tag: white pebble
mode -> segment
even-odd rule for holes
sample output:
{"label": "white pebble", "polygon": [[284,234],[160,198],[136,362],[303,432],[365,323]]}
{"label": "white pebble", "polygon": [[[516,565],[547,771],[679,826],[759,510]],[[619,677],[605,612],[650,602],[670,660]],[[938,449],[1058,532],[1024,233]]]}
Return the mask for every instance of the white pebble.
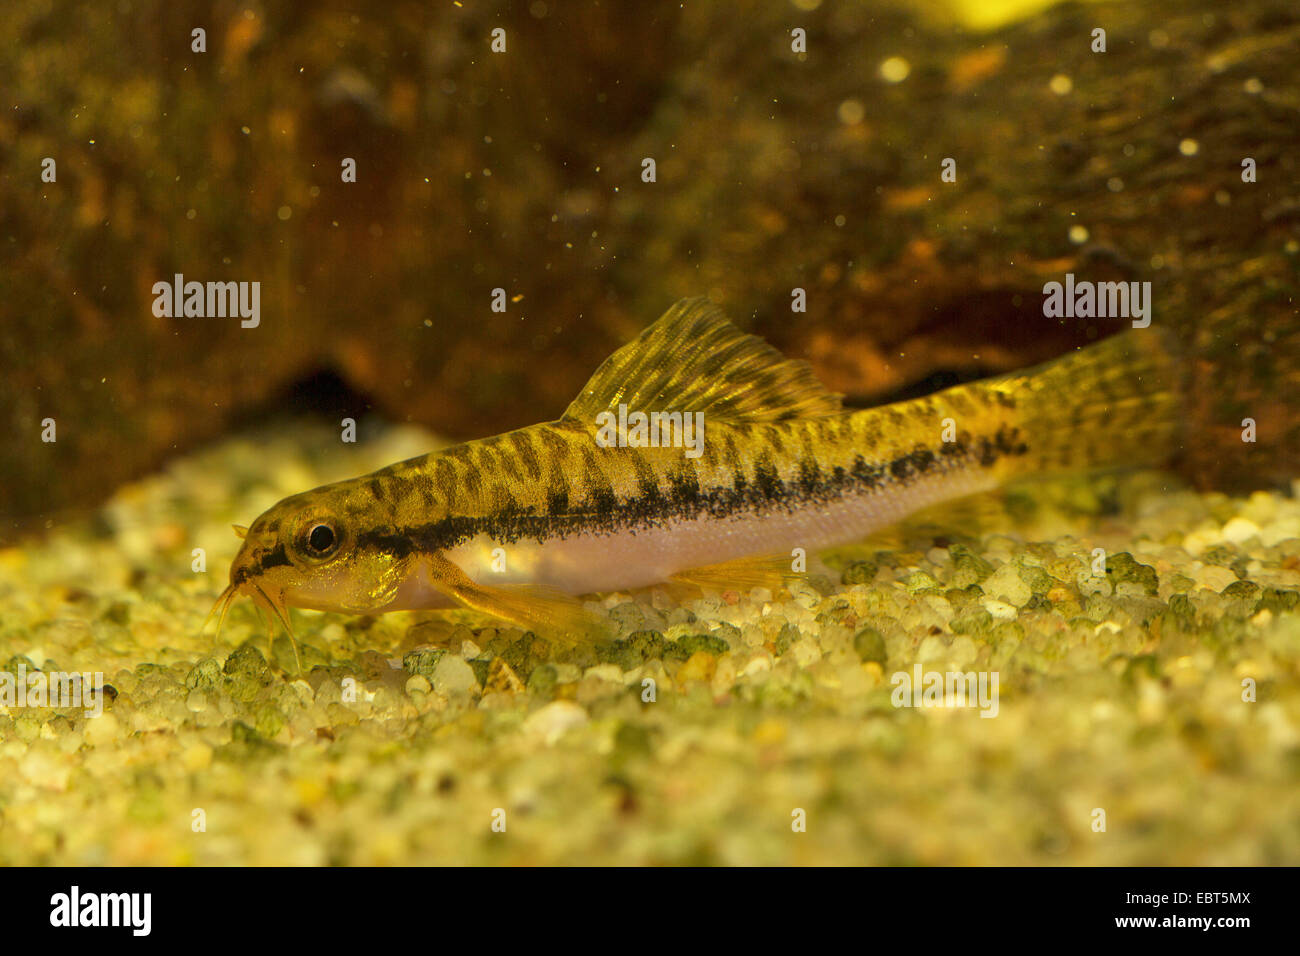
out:
{"label": "white pebble", "polygon": [[91,745],[96,746],[111,743],[118,737],[120,730],[120,723],[112,713],[104,713],[97,717],[88,719],[86,723],[85,732],[87,740]]}
{"label": "white pebble", "polygon": [[992,598],[984,598],[982,602],[983,607],[988,611],[993,618],[1001,620],[1015,620],[1018,616],[1018,611],[1014,606]]}
{"label": "white pebble", "polygon": [[1241,543],[1259,534],[1260,530],[1259,526],[1246,518],[1236,517],[1227,522],[1223,527],[1222,533],[1225,540],[1235,543]]}
{"label": "white pebble", "polygon": [[1021,578],[1015,567],[1009,564],[1005,564],[988,577],[982,586],[986,594],[994,598],[1002,599],[1016,607],[1023,607],[1032,597],[1032,590]]}
{"label": "white pebble", "polygon": [[1213,565],[1206,565],[1193,573],[1193,578],[1198,586],[1217,592],[1238,580],[1236,575],[1231,569]]}
{"label": "white pebble", "polygon": [[589,718],[585,709],[574,702],[561,700],[550,703],[537,710],[524,721],[523,727],[525,731],[542,737],[548,745],[553,743],[569,730],[587,723]]}
{"label": "white pebble", "polygon": [[447,655],[439,661],[434,671],[432,684],[439,692],[449,695],[470,693],[477,688],[477,680],[473,670],[467,662],[461,658]]}
{"label": "white pebble", "polygon": [[930,635],[923,639],[917,653],[917,659],[922,662],[944,659],[948,658],[949,647],[946,641],[937,635]]}

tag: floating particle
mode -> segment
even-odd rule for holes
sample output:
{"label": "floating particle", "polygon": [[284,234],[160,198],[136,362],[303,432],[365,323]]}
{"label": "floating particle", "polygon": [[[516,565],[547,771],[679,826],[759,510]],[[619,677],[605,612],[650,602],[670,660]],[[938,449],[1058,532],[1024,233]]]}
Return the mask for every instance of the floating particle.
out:
{"label": "floating particle", "polygon": [[838,106],[838,116],[841,123],[852,126],[861,123],[865,115],[864,105],[858,99],[846,99]]}
{"label": "floating particle", "polygon": [[899,83],[906,79],[911,70],[911,66],[904,58],[895,56],[887,58],[880,64],[879,71],[882,78],[888,83]]}

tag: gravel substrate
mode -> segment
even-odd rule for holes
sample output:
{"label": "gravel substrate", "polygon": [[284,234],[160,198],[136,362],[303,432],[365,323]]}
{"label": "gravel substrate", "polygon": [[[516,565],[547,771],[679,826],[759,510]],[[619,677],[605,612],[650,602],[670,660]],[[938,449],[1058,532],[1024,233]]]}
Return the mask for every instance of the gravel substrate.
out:
{"label": "gravel substrate", "polygon": [[[292,611],[304,668],[301,673],[284,635],[272,639],[247,600],[234,606],[219,640],[199,630],[239,544],[232,531],[284,495],[426,451],[435,444],[416,430],[373,426],[375,440],[351,446],[312,426],[277,427],[174,463],[164,474],[123,489],[92,518],[0,552],[0,670],[102,672],[109,686],[101,717],[72,708],[0,706],[0,864],[678,864],[1300,864],[1300,494],[1198,495],[1151,474],[1043,486],[1011,497],[1007,530],[867,544],[816,560],[788,592],[607,594],[593,604],[618,624],[618,642],[565,650],[465,613],[352,617]],[[919,670],[997,675],[996,708],[896,706],[895,674],[913,675]],[[206,572],[192,571],[194,548],[206,549]]]}

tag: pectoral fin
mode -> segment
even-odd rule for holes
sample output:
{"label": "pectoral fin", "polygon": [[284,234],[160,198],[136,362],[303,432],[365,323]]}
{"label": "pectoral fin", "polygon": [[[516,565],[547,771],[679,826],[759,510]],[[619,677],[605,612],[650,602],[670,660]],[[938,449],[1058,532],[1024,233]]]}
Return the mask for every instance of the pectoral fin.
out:
{"label": "pectoral fin", "polygon": [[430,584],[462,605],[533,631],[543,638],[562,644],[574,644],[607,640],[609,636],[608,623],[602,618],[586,610],[576,598],[543,586],[524,584],[490,586],[473,581],[459,567],[442,557],[431,558]]}

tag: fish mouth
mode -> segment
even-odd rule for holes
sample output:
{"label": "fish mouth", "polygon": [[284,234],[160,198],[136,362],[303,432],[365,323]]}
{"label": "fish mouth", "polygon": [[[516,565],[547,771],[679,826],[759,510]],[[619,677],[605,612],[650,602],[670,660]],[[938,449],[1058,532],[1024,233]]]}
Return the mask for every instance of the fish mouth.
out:
{"label": "fish mouth", "polygon": [[220,608],[216,637],[220,637],[226,615],[232,603],[240,596],[249,596],[257,607],[268,615],[268,624],[275,620],[279,622],[293,642],[296,656],[297,647],[292,628],[287,615],[287,607],[282,598],[277,600],[253,577],[240,577],[229,584],[218,597],[200,629],[200,633],[205,630]]}

